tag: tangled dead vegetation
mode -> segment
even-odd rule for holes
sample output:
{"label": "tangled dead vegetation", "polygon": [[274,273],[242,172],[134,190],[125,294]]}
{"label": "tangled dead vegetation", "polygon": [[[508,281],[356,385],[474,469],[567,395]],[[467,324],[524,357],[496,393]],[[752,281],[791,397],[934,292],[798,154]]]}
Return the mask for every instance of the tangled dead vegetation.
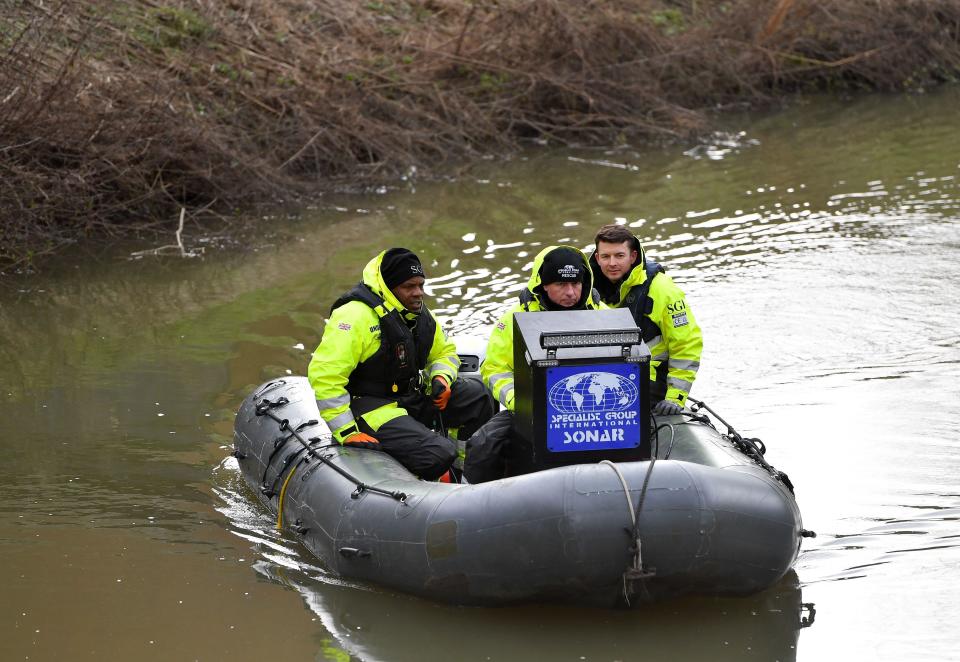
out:
{"label": "tangled dead vegetation", "polygon": [[531,137],[561,144],[686,139],[708,128],[708,111],[731,104],[763,105],[786,93],[811,90],[914,90],[957,79],[960,68],[960,4],[954,0],[726,0],[475,0],[469,3],[450,0],[107,0],[11,0],[0,12],[0,267],[21,264],[84,237],[171,229],[183,207],[190,222],[244,205],[325,190],[336,185],[384,182],[414,166],[425,173],[484,154],[509,152]]}

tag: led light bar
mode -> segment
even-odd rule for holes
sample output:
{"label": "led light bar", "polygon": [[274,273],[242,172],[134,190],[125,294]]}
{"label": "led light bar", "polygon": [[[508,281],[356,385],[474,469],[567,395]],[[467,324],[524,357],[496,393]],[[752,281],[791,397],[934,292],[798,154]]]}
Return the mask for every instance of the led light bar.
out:
{"label": "led light bar", "polygon": [[608,346],[623,346],[640,344],[641,340],[639,328],[632,329],[615,329],[599,331],[575,331],[553,332],[542,332],[540,336],[540,344],[543,349],[552,350],[563,348]]}

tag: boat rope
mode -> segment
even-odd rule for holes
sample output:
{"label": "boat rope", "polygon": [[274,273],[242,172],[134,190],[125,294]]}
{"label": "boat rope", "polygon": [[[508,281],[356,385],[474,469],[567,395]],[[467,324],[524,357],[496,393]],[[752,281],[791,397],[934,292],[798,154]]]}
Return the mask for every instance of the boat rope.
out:
{"label": "boat rope", "polygon": [[[341,467],[332,462],[327,457],[316,452],[316,448],[306,441],[299,431],[303,426],[291,428],[288,420],[281,418],[271,410],[289,404],[289,400],[285,397],[281,397],[275,401],[264,398],[255,406],[255,414],[259,416],[266,416],[278,423],[281,432],[289,430],[290,434],[300,442],[309,455],[332,469],[352,483],[356,487],[350,497],[355,499],[365,492],[370,492],[390,497],[402,503],[406,501],[407,497],[406,493],[398,491],[392,491],[366,484]],[[323,448],[339,447],[339,444],[332,444]]]}
{"label": "boat rope", "polygon": [[615,463],[609,460],[603,460],[599,463],[609,466],[616,474],[623,488],[626,498],[631,522],[636,521],[635,512],[631,497],[630,496],[630,490],[622,473]]}
{"label": "boat rope", "polygon": [[656,458],[654,456],[648,465],[636,508],[633,505],[629,487],[619,467],[613,462],[609,460],[604,460],[599,463],[609,466],[617,476],[623,489],[627,502],[631,525],[631,529],[626,529],[631,536],[633,556],[630,563],[622,575],[624,601],[629,608],[631,604],[631,597],[637,593],[636,586],[638,581],[643,588],[643,580],[655,576],[655,568],[645,568],[642,557],[642,546],[639,520],[642,507]]}
{"label": "boat rope", "polygon": [[667,450],[662,459],[669,459],[670,456],[674,448],[676,440],[676,429],[673,424],[665,423],[655,428],[656,452],[654,453],[654,457],[659,457],[659,434],[661,429],[667,428],[670,432],[670,442],[667,448]]}
{"label": "boat rope", "polygon": [[746,438],[741,435],[728,423],[704,402],[688,397],[688,401],[692,403],[692,409],[695,414],[701,408],[707,411],[728,428],[726,435],[742,453],[753,460],[790,490],[790,494],[794,494],[794,487],[786,473],[778,470],[763,459],[766,452],[766,445],[758,438]]}
{"label": "boat rope", "polygon": [[[267,489],[267,477],[276,455],[284,448],[286,443],[294,435],[282,435],[273,441],[273,450],[269,456],[264,466],[264,470],[261,480],[261,490],[271,499],[276,493],[276,486],[284,472],[291,463],[302,451],[302,449],[295,454],[288,456],[283,465],[277,473],[271,486]],[[317,424],[318,420],[310,420],[304,422],[297,426],[297,431]],[[320,441],[320,437],[313,437],[308,440],[311,445]],[[324,448],[328,446],[318,448]]]}

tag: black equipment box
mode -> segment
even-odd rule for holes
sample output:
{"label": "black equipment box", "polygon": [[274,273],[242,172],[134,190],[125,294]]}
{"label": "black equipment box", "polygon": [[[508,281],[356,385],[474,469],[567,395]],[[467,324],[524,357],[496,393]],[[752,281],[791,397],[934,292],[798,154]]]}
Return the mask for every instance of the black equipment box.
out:
{"label": "black equipment box", "polygon": [[626,461],[646,460],[650,458],[649,409],[650,354],[628,309],[522,312],[514,314],[514,344],[515,432],[523,450],[510,459],[510,473],[519,473],[563,465],[597,462],[601,460]]}

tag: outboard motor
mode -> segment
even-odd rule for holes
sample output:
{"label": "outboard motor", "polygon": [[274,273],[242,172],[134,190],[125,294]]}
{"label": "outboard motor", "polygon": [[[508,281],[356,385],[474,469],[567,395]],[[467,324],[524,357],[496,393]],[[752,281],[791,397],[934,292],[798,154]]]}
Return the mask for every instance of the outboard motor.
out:
{"label": "outboard motor", "polygon": [[486,351],[487,339],[478,336],[468,335],[456,336],[451,338],[457,349],[458,356],[461,362],[458,373],[458,377],[468,377],[477,379],[481,379],[480,372],[480,366],[485,357]]}
{"label": "outboard motor", "polygon": [[521,451],[510,458],[509,474],[526,473],[552,467],[602,461],[634,461],[650,459],[649,396],[650,353],[630,312],[625,309],[595,311],[516,312],[514,319],[514,342],[515,433],[519,438]]}

